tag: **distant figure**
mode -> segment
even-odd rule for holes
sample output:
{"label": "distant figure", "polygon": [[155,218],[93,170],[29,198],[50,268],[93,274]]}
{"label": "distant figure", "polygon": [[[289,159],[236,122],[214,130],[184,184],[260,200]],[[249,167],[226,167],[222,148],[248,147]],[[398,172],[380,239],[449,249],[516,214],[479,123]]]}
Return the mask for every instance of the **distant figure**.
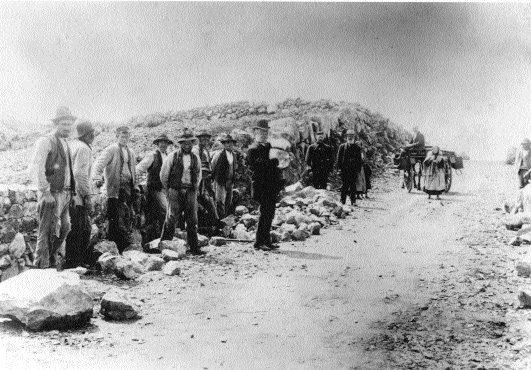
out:
{"label": "distant figure", "polygon": [[75,191],[75,184],[69,147],[66,141],[70,134],[72,126],[77,117],[73,116],[67,107],[59,107],[56,113],[56,117],[52,119],[54,126],[54,131],[50,134],[42,137],[37,140],[30,166],[30,171],[32,178],[38,189],[38,211],[39,223],[34,265],[40,268],[56,267],[61,270],[65,255],[65,241],[71,229],[69,209],[72,196]]}
{"label": "distant figure", "polygon": [[416,125],[413,129],[414,135],[412,139],[410,140],[409,144],[408,144],[404,146],[408,149],[412,149],[417,151],[421,151],[425,150],[425,140],[424,135],[420,132],[418,127]]}
{"label": "distant figure", "polygon": [[424,167],[425,179],[424,191],[428,194],[428,199],[431,199],[431,195],[436,195],[436,199],[440,199],[439,195],[443,193],[446,189],[444,169],[444,159],[440,152],[439,147],[433,146],[431,151],[428,153],[426,158],[423,163]]}
{"label": "distant figure", "polygon": [[80,266],[90,267],[95,263],[92,252],[89,248],[91,232],[91,217],[93,212],[92,195],[92,184],[90,174],[92,166],[92,152],[91,145],[95,137],[94,128],[91,122],[84,120],[78,120],[76,125],[77,137],[70,145],[74,178],[76,186],[76,193],[73,197],[73,201],[70,207],[70,213],[72,230],[68,235],[66,241],[66,264],[65,268],[74,268]]}
{"label": "distant figure", "polygon": [[514,164],[518,177],[518,184],[520,189],[526,186],[531,174],[531,142],[528,138],[524,138],[521,144],[521,149],[519,149],[516,155]]}
{"label": "distant figure", "polygon": [[306,156],[306,163],[309,167],[308,170],[312,172],[313,186],[317,189],[326,189],[329,175],[333,167],[334,162],[333,153],[333,149],[328,145],[324,143],[324,132],[318,131],[316,135],[317,142],[311,145],[308,150]]}
{"label": "distant figure", "polygon": [[340,145],[338,152],[337,162],[337,166],[341,174],[342,181],[341,194],[341,203],[345,205],[347,196],[349,194],[352,205],[356,204],[357,192],[356,183],[359,174],[362,169],[362,148],[355,143],[355,134],[354,130],[348,130],[346,133],[347,142]]}
{"label": "distant figure", "polygon": [[173,144],[173,141],[168,138],[166,134],[162,134],[152,142],[157,148],[146,155],[141,162],[136,165],[136,172],[138,176],[147,171],[146,207],[146,242],[150,242],[159,236],[164,223],[168,204],[166,195],[163,190],[163,186],[160,178],[160,174],[163,162],[167,156],[167,150],[168,146]]}
{"label": "distant figure", "polygon": [[139,192],[136,176],[136,166],[135,154],[128,146],[130,139],[130,129],[126,126],[121,126],[116,129],[116,143],[112,144],[103,150],[96,160],[93,170],[93,180],[96,187],[99,188],[103,185],[103,174],[104,172],[107,197],[108,239],[115,242],[120,253],[132,244],[133,206],[135,199]]}

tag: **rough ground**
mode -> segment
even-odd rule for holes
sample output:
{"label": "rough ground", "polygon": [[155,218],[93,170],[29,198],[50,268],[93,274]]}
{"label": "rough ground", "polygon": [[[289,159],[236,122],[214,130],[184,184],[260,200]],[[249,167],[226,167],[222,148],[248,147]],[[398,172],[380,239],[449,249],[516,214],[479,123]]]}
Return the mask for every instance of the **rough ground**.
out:
{"label": "rough ground", "polygon": [[106,322],[97,314],[89,327],[69,332],[29,333],[9,322],[0,324],[0,357],[4,368],[105,369],[119,368],[136,369],[430,369],[531,369],[531,342],[527,338],[531,328],[529,310],[519,310],[515,291],[526,282],[514,273],[514,262],[528,247],[510,247],[506,244],[513,234],[500,225],[502,203],[511,198],[514,181],[507,166],[493,163],[466,162],[462,176],[455,176],[451,193],[443,195],[443,201],[430,200],[421,192],[407,193],[398,187],[397,177],[379,180],[371,199],[362,201],[354,216],[305,242],[283,244],[278,254],[251,251],[248,245],[209,248],[208,258],[183,260],[181,277],[167,277],[157,272],[146,274],[138,282],[122,283],[110,277],[88,277],[84,280],[97,299],[111,287],[125,289],[141,306],[142,318],[129,323]]}

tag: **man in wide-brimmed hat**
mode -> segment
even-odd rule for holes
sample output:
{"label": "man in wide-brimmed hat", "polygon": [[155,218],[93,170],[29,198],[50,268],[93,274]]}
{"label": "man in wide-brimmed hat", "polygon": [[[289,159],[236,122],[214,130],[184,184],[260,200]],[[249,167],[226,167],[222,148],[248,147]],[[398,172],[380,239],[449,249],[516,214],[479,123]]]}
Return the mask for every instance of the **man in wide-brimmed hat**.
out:
{"label": "man in wide-brimmed hat", "polygon": [[169,204],[164,225],[162,231],[161,240],[172,240],[174,236],[177,223],[184,213],[184,219],[186,223],[187,241],[190,247],[190,252],[194,255],[202,255],[206,253],[201,251],[198,245],[197,226],[198,222],[197,215],[197,211],[198,207],[197,200],[198,191],[202,176],[200,157],[192,151],[193,143],[196,139],[192,131],[188,129],[184,129],[182,134],[178,139],[180,148],[169,154],[162,167],[160,176],[163,187],[167,190],[168,200]]}
{"label": "man in wide-brimmed hat", "polygon": [[341,203],[345,205],[347,196],[350,196],[351,204],[355,205],[357,195],[356,182],[361,171],[363,163],[361,147],[356,144],[355,139],[355,130],[347,130],[346,135],[347,141],[339,146],[337,160],[337,167],[340,172],[342,181],[341,194]]}
{"label": "man in wide-brimmed hat", "polygon": [[237,160],[233,151],[236,141],[229,133],[221,136],[220,141],[223,145],[224,149],[215,153],[212,160],[212,168],[214,184],[214,188],[217,211],[220,218],[226,217],[232,204],[232,197],[233,187],[237,166]]}
{"label": "man in wide-brimmed hat", "polygon": [[269,121],[263,119],[258,121],[254,129],[255,141],[249,148],[247,154],[247,160],[252,172],[252,193],[253,199],[260,204],[260,216],[257,229],[254,248],[258,250],[268,251],[272,249],[277,249],[279,245],[275,245],[271,242],[270,233],[275,211],[275,206],[278,196],[284,185],[278,159],[274,158],[270,159],[271,144],[267,142],[269,131]]}
{"label": "man in wide-brimmed hat", "polygon": [[92,169],[92,152],[91,145],[96,135],[94,127],[90,121],[77,119],[76,126],[77,135],[70,145],[73,169],[73,175],[75,180],[76,192],[70,207],[70,217],[72,228],[66,240],[66,265],[70,268],[74,268],[80,266],[90,266],[94,264],[93,253],[89,248],[91,232],[91,216],[93,211],[92,196],[91,167]]}
{"label": "man in wide-brimmed hat", "polygon": [[108,239],[115,242],[120,253],[132,243],[133,207],[136,198],[139,192],[136,175],[136,158],[134,153],[128,145],[130,140],[131,133],[128,126],[121,126],[116,129],[116,143],[112,144],[103,150],[94,164],[92,173],[95,186],[99,188],[103,185],[103,172],[105,171],[106,194],[108,199],[107,204],[107,214],[109,222],[108,233]]}
{"label": "man in wide-brimmed hat", "polygon": [[531,171],[531,142],[528,138],[524,138],[521,143],[521,147],[516,154],[515,161],[514,165],[518,176],[518,180],[519,188],[524,188],[527,184],[530,177]]}
{"label": "man in wide-brimmed hat", "polygon": [[39,226],[35,254],[35,265],[40,268],[55,267],[61,270],[65,255],[65,240],[71,229],[69,210],[72,195],[75,191],[75,181],[72,166],[72,159],[67,141],[76,118],[67,107],[59,107],[56,112],[56,116],[52,120],[54,127],[53,132],[37,140],[30,166],[30,174],[38,189]]}
{"label": "man in wide-brimmed hat", "polygon": [[326,189],[329,174],[332,169],[334,162],[334,157],[333,149],[328,145],[324,143],[324,138],[325,136],[323,131],[318,131],[316,134],[316,142],[309,147],[306,156],[306,163],[308,167],[308,170],[312,172],[312,178],[313,186],[317,189]]}
{"label": "man in wide-brimmed hat", "polygon": [[156,149],[150,152],[143,158],[141,162],[136,165],[136,172],[137,176],[141,176],[145,172],[147,172],[146,192],[146,221],[145,225],[146,237],[147,242],[151,241],[159,237],[162,227],[164,223],[168,204],[166,195],[163,190],[163,186],[160,178],[160,174],[163,162],[166,159],[168,146],[173,144],[166,134],[162,134],[153,140]]}

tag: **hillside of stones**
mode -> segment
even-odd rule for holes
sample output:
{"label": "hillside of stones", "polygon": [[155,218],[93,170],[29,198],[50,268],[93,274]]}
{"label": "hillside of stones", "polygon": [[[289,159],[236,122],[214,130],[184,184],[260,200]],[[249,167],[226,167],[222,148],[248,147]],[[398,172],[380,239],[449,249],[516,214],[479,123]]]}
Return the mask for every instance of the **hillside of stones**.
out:
{"label": "hillside of stones", "polygon": [[[289,99],[277,104],[268,104],[245,102],[237,102],[192,109],[187,111],[173,111],[133,117],[125,123],[133,129],[131,141],[133,149],[140,159],[152,148],[152,139],[163,132],[175,139],[183,128],[188,127],[194,130],[206,129],[216,135],[222,132],[232,132],[239,141],[238,147],[246,146],[251,139],[252,127],[257,120],[264,118],[272,121],[273,135],[285,137],[293,144],[305,139],[308,143],[314,140],[309,121],[316,116],[321,120],[321,129],[327,132],[336,128],[340,117],[346,127],[356,130],[364,147],[375,154],[371,160],[376,170],[384,168],[392,164],[393,152],[406,140],[410,138],[410,133],[392,122],[387,118],[356,103],[334,102],[329,100],[307,101],[299,99]],[[11,146],[19,149],[0,152],[0,184],[29,184],[27,166],[37,134],[33,133],[18,138]],[[93,145],[95,156],[105,147],[115,141],[114,130],[118,123],[98,124],[99,133]]]}

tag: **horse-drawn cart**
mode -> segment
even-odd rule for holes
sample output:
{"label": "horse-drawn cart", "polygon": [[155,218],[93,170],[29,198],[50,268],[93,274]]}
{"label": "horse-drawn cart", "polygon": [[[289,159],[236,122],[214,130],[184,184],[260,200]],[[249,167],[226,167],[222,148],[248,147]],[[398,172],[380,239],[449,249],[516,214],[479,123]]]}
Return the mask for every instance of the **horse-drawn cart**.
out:
{"label": "horse-drawn cart", "polygon": [[[405,150],[394,156],[394,163],[397,168],[398,169],[403,171],[403,185],[409,193],[415,187],[419,190],[421,190],[421,180],[423,173],[423,163],[426,157],[427,153],[431,150],[432,146],[426,146],[424,150],[413,149]],[[456,155],[456,153],[452,151],[440,150],[444,160],[445,186],[445,191],[449,193],[452,183],[452,169],[457,170],[461,170],[463,167],[463,158]]]}

